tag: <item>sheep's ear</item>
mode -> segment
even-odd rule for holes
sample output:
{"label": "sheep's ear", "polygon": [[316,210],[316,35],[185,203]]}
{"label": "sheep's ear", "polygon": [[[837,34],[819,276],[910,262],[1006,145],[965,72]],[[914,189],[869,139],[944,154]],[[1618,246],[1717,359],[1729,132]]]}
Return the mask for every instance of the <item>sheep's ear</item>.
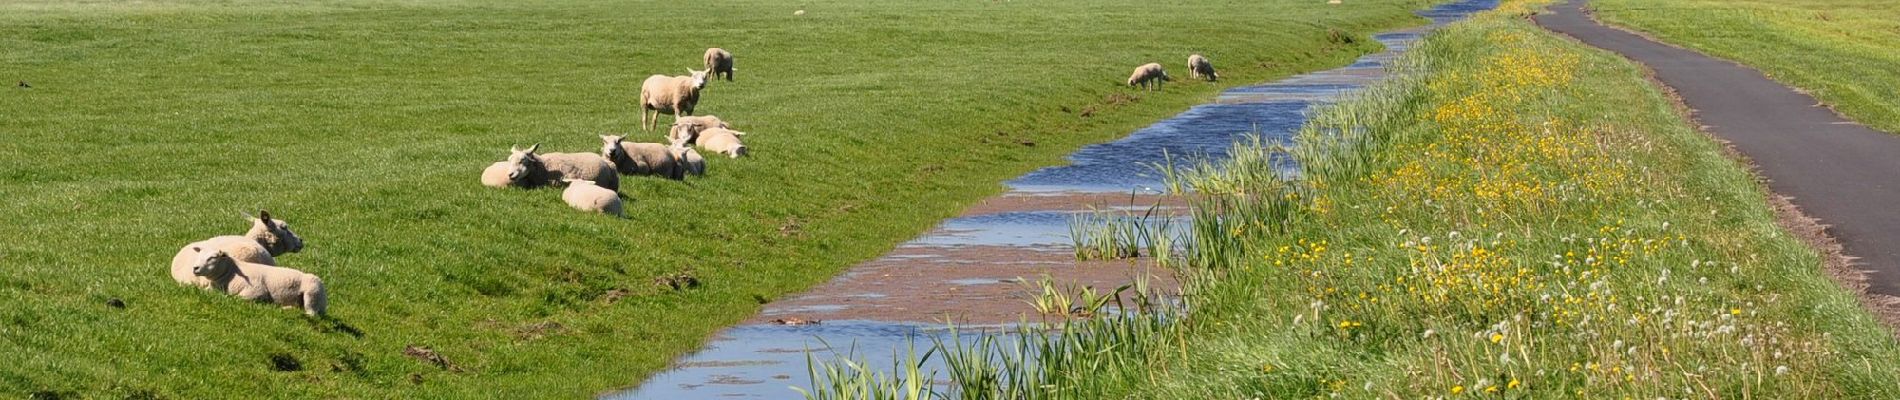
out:
{"label": "sheep's ear", "polygon": [[526,150],[527,153],[534,153],[538,150],[539,144],[540,143],[536,143]]}
{"label": "sheep's ear", "polygon": [[513,153],[517,153],[521,152],[521,151],[518,146],[519,145],[513,145],[511,144],[510,152]]}
{"label": "sheep's ear", "polygon": [[269,223],[272,219],[270,215],[267,210],[260,209],[259,219]]}

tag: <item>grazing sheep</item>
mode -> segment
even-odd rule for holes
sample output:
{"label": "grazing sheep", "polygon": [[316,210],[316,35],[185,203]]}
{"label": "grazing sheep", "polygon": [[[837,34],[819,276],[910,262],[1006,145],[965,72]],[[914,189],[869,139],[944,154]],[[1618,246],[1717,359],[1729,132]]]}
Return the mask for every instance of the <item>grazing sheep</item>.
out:
{"label": "grazing sheep", "polygon": [[321,279],[315,275],[293,269],[237,260],[225,251],[213,248],[187,247],[193,254],[190,269],[194,275],[206,281],[208,289],[234,295],[245,299],[270,303],[290,308],[300,308],[309,316],[323,316],[327,307],[327,292]]}
{"label": "grazing sheep", "polygon": [[171,274],[178,283],[203,287],[207,284],[194,275],[190,270],[196,252],[192,248],[205,248],[221,250],[241,261],[275,266],[275,256],[300,251],[304,245],[302,239],[289,229],[287,223],[272,218],[267,210],[261,210],[258,217],[245,216],[252,221],[252,228],[243,236],[225,235],[187,244],[174,256],[171,266]]}
{"label": "grazing sheep", "polygon": [[663,113],[678,116],[690,116],[699,99],[700,91],[705,87],[707,71],[688,69],[689,76],[675,76],[653,75],[646,79],[642,86],[640,98],[642,116],[642,129],[650,131],[656,127],[659,115]]}
{"label": "grazing sheep", "polygon": [[534,154],[540,144],[536,144],[525,150],[511,147],[511,153],[507,160],[509,169],[508,176],[515,186],[530,188],[552,185],[565,185],[563,179],[589,180],[604,188],[617,191],[619,181],[614,164],[602,156],[592,153],[558,153]]}
{"label": "grazing sheep", "polygon": [[678,180],[683,179],[683,174],[668,145],[656,143],[635,143],[625,142],[623,136],[615,135],[602,135],[602,156],[614,163],[620,173],[630,175],[657,175],[670,179]]}
{"label": "grazing sheep", "polygon": [[717,79],[722,74],[729,82],[733,80],[733,57],[731,53],[720,48],[708,48],[704,55],[704,68],[711,72],[713,79]]}
{"label": "grazing sheep", "polygon": [[574,208],[582,211],[597,212],[618,217],[623,216],[622,201],[615,191],[598,186],[593,181],[569,179],[567,187],[563,192],[562,197],[564,201]]}
{"label": "grazing sheep", "polygon": [[722,128],[713,128],[700,133],[697,143],[700,147],[713,152],[727,155],[732,158],[738,158],[747,155],[747,148],[741,141],[739,137],[745,133]]}
{"label": "grazing sheep", "polygon": [[1190,77],[1193,78],[1205,79],[1207,81],[1215,81],[1218,79],[1217,74],[1208,59],[1200,54],[1196,53],[1189,56],[1188,61],[1188,68],[1190,72]]}
{"label": "grazing sheep", "polygon": [[684,175],[703,176],[705,172],[706,163],[703,157],[692,147],[681,144],[675,144],[669,148],[681,169]]}
{"label": "grazing sheep", "polygon": [[669,142],[676,145],[685,144],[694,144],[699,132],[712,128],[720,128],[731,129],[730,125],[716,116],[708,115],[704,116],[696,116],[678,117],[668,133]]}
{"label": "grazing sheep", "polygon": [[511,168],[508,162],[504,161],[502,162],[495,162],[483,170],[481,177],[481,183],[485,186],[497,188],[505,188],[511,186],[514,182],[509,175]]}
{"label": "grazing sheep", "polygon": [[1137,86],[1142,87],[1151,91],[1159,89],[1162,83],[1171,80],[1161,65],[1157,63],[1149,63],[1137,67],[1126,83],[1130,86]]}

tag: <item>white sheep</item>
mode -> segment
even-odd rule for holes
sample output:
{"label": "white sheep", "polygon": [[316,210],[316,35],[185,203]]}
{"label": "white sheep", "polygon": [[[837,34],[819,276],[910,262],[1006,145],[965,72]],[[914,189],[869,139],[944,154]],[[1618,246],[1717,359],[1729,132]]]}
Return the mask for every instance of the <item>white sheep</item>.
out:
{"label": "white sheep", "polygon": [[687,144],[694,144],[699,132],[712,128],[720,128],[731,129],[730,125],[716,116],[708,115],[704,116],[696,116],[678,117],[673,125],[669,130],[668,136],[669,142],[676,145]]}
{"label": "white sheep", "polygon": [[511,153],[507,160],[509,170],[508,176],[515,186],[530,188],[551,185],[565,185],[563,179],[584,180],[592,181],[604,188],[617,191],[619,180],[614,164],[599,154],[589,153],[556,153],[536,154],[539,144],[535,144],[528,149],[511,148]]}
{"label": "white sheep", "polygon": [[738,137],[746,133],[722,128],[712,128],[700,133],[696,143],[701,147],[713,152],[727,155],[732,158],[737,158],[748,155],[747,148]]}
{"label": "white sheep", "polygon": [[207,284],[190,271],[197,252],[192,248],[205,248],[221,250],[241,261],[270,265],[276,265],[275,256],[300,251],[303,247],[303,240],[290,230],[287,223],[272,218],[267,210],[261,210],[258,217],[245,216],[252,221],[252,228],[243,236],[230,235],[214,237],[204,240],[187,244],[173,257],[171,265],[171,276],[178,282],[182,284],[204,287]]}
{"label": "white sheep", "polygon": [[624,136],[614,135],[600,135],[603,142],[601,154],[615,165],[620,173],[631,175],[656,175],[675,180],[683,179],[683,172],[668,145],[656,143],[636,143],[624,141]]}
{"label": "white sheep", "polygon": [[214,248],[188,247],[193,253],[190,269],[194,275],[206,281],[208,289],[233,295],[250,300],[270,303],[290,308],[300,308],[309,316],[323,316],[327,307],[327,292],[321,279],[315,275],[294,269],[237,260],[225,251]]}
{"label": "white sheep", "polygon": [[510,186],[514,183],[509,175],[512,168],[507,161],[493,163],[483,170],[481,177],[481,183],[485,186],[497,188],[505,188]]}
{"label": "white sheep", "polygon": [[1190,78],[1195,78],[1204,79],[1209,82],[1218,80],[1217,74],[1208,59],[1199,53],[1189,55],[1188,62],[1188,68],[1190,72]]}
{"label": "white sheep", "polygon": [[642,124],[642,129],[650,131],[657,126],[658,117],[662,113],[678,116],[690,116],[699,99],[700,91],[705,87],[707,71],[688,69],[689,76],[676,76],[652,75],[643,82],[640,96]]}
{"label": "white sheep", "polygon": [[703,157],[693,148],[682,144],[676,144],[668,148],[672,153],[679,164],[684,174],[696,176],[704,176],[706,164]]}
{"label": "white sheep", "polygon": [[711,72],[713,79],[716,79],[723,74],[726,80],[732,81],[734,68],[733,63],[733,57],[731,53],[720,48],[708,48],[704,55],[704,68]]}
{"label": "white sheep", "polygon": [[1167,75],[1162,66],[1158,63],[1149,63],[1137,67],[1126,83],[1130,86],[1138,86],[1152,91],[1160,88],[1162,82],[1171,81],[1171,77]]}
{"label": "white sheep", "polygon": [[574,208],[582,211],[597,212],[618,217],[623,215],[623,202],[615,191],[601,187],[590,181],[569,179],[567,187],[563,192],[562,197],[564,201]]}

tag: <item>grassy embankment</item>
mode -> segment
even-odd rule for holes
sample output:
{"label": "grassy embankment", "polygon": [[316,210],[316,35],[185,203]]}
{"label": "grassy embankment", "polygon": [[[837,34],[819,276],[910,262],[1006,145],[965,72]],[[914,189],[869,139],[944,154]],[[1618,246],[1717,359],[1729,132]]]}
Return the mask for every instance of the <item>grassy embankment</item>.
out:
{"label": "grassy embankment", "polygon": [[[219,397],[504,398],[576,397],[634,384],[713,332],[756,311],[759,302],[818,283],[850,264],[873,257],[1001,187],[995,183],[1050,163],[1083,144],[1111,139],[1203,100],[1220,88],[1346,63],[1375,45],[1338,40],[1410,23],[1421,0],[1359,1],[1341,7],[1306,1],[1144,2],[825,2],[807,5],[802,17],[784,2],[475,2],[419,1],[70,3],[56,0],[0,3],[0,93],[0,200],[0,390],[0,396],[215,398]],[[711,83],[699,111],[725,117],[746,132],[756,158],[711,160],[710,176],[681,183],[634,178],[622,191],[634,199],[624,221],[567,210],[554,191],[491,190],[476,185],[476,173],[512,145],[539,142],[551,151],[595,151],[598,133],[631,129],[638,82],[653,73],[681,74],[711,45],[737,54],[737,81]],[[335,321],[311,322],[296,313],[176,286],[165,272],[170,255],[186,242],[244,229],[238,213],[263,207],[294,223],[309,247],[280,261],[325,278]],[[1217,85],[1179,81],[1161,93],[1138,93],[1119,85],[1130,67],[1150,60],[1177,66],[1191,51],[1210,54],[1228,79]],[[457,368],[452,372],[402,355],[406,345],[430,346]],[[683,292],[660,289],[653,280],[686,272],[705,284]]]}
{"label": "grassy embankment", "polygon": [[[1190,313],[1089,320],[1031,345],[1045,360],[1025,363],[1019,346],[992,346],[988,363],[968,363],[971,345],[942,350],[963,393],[1006,393],[1022,398],[1463,398],[1889,398],[1900,396],[1900,351],[1887,330],[1823,273],[1819,255],[1779,227],[1759,185],[1712,140],[1693,129],[1637,67],[1621,58],[1551,35],[1522,18],[1532,5],[1514,3],[1435,33],[1399,63],[1409,78],[1394,79],[1317,114],[1290,149],[1243,143],[1232,161],[1183,171],[1177,183],[1197,191],[1194,247],[1183,274]],[[1302,180],[1285,181],[1267,159],[1285,150],[1303,164]]]}
{"label": "grassy embankment", "polygon": [[1816,1],[1788,0],[1723,1],[1719,0],[1665,0],[1659,1],[1599,0],[1589,3],[1605,22],[1652,34],[1662,40],[1749,65],[1786,84],[1803,89],[1850,118],[1886,132],[1900,133],[1900,67],[1900,13],[1900,2],[1880,0]]}

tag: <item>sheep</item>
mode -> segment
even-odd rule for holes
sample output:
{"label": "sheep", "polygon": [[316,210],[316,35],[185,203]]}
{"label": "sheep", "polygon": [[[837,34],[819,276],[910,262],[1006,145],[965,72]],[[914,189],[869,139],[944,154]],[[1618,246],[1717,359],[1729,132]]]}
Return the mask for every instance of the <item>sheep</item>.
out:
{"label": "sheep", "polygon": [[481,177],[481,183],[485,186],[497,188],[505,188],[511,186],[514,182],[509,175],[511,168],[509,162],[503,161],[501,162],[495,162],[483,170]]}
{"label": "sheep", "polygon": [[327,308],[327,291],[321,279],[315,275],[294,269],[237,260],[224,250],[194,246],[186,248],[193,254],[190,270],[197,277],[208,283],[204,288],[237,296],[244,299],[275,304],[288,308],[300,308],[309,316],[323,316]]}
{"label": "sheep", "polygon": [[700,131],[716,127],[720,128],[731,129],[730,125],[716,116],[707,115],[705,116],[695,116],[679,117],[669,131],[668,136],[669,142],[676,145],[685,144],[694,144]]}
{"label": "sheep", "polygon": [[303,247],[303,240],[290,230],[287,223],[272,218],[267,210],[261,210],[258,217],[245,216],[252,221],[252,228],[243,236],[230,235],[214,237],[204,240],[187,244],[174,257],[171,264],[171,276],[181,284],[203,287],[207,284],[194,275],[190,269],[196,252],[192,248],[208,248],[221,250],[241,261],[270,265],[276,265],[275,256],[300,251]]}
{"label": "sheep", "polygon": [[515,186],[530,188],[552,185],[566,185],[562,179],[589,180],[606,189],[617,191],[619,186],[619,180],[614,164],[598,154],[590,153],[557,153],[535,154],[540,144],[536,144],[524,150],[513,147],[507,161],[509,170],[508,177]]}
{"label": "sheep", "polygon": [[747,149],[738,136],[745,135],[745,133],[722,128],[712,128],[700,133],[697,144],[701,147],[713,152],[727,155],[732,158],[737,158],[748,155]]}
{"label": "sheep", "polygon": [[632,143],[624,141],[624,136],[614,135],[600,135],[603,142],[601,154],[615,165],[620,173],[630,175],[657,175],[670,179],[678,180],[683,179],[683,172],[668,145],[653,143]]}
{"label": "sheep", "polygon": [[563,200],[574,208],[582,211],[597,212],[618,217],[623,216],[623,203],[615,191],[598,186],[593,181],[567,179],[568,184],[562,195]]}
{"label": "sheep", "polygon": [[1196,53],[1189,56],[1188,61],[1188,68],[1190,72],[1190,78],[1197,78],[1204,79],[1211,82],[1216,81],[1218,77],[1211,64],[1207,58],[1200,54]]}
{"label": "sheep", "polygon": [[700,91],[705,87],[707,71],[688,69],[689,76],[676,76],[652,75],[644,81],[640,94],[642,125],[642,129],[650,131],[657,126],[658,117],[662,113],[678,116],[690,116],[699,99]]}
{"label": "sheep", "polygon": [[713,79],[717,79],[722,74],[730,83],[733,79],[733,57],[731,53],[720,48],[708,48],[704,55],[704,68],[711,72]]}
{"label": "sheep", "polygon": [[696,150],[691,147],[680,144],[676,144],[668,148],[670,149],[678,163],[684,175],[703,176],[705,172],[705,160]]}
{"label": "sheep", "polygon": [[1171,79],[1159,63],[1149,63],[1137,67],[1126,83],[1130,86],[1137,86],[1142,87],[1151,91],[1159,89],[1162,82],[1171,81]]}

